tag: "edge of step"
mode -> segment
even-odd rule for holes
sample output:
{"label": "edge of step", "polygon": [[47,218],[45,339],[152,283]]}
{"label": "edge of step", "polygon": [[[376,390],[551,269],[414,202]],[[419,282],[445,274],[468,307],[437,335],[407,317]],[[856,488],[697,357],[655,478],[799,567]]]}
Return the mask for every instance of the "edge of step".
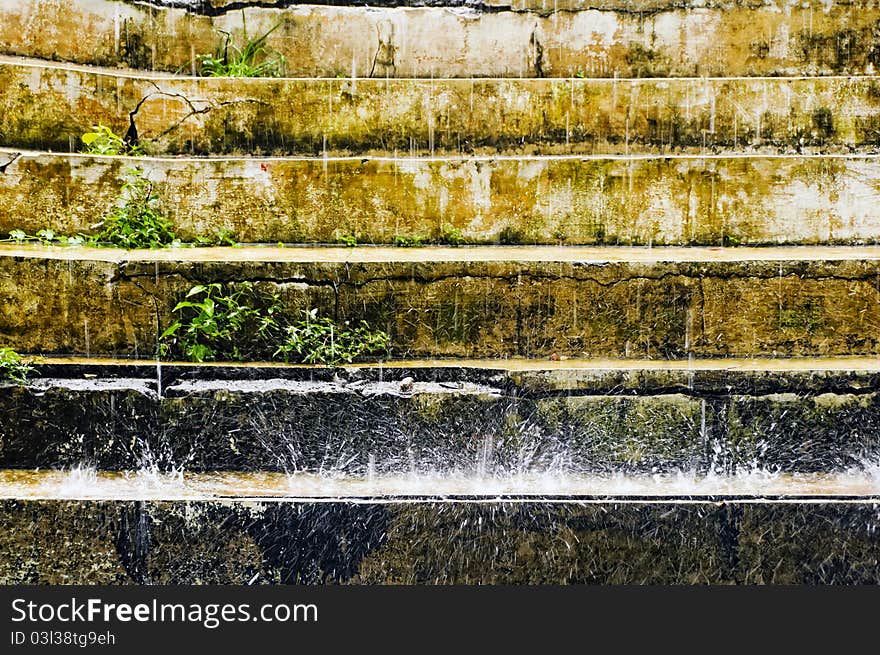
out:
{"label": "edge of step", "polygon": [[94,261],[120,264],[162,262],[197,263],[276,263],[355,264],[432,264],[480,262],[598,264],[724,263],[753,262],[809,262],[880,261],[880,245],[850,246],[825,245],[748,247],[672,246],[568,246],[530,245],[426,246],[410,248],[364,245],[353,246],[268,245],[218,246],[130,250],[81,246],[60,246],[0,243],[0,258],[61,260],[66,261]]}
{"label": "edge of step", "polygon": [[418,369],[467,369],[497,371],[509,373],[539,371],[663,371],[794,372],[834,371],[843,372],[880,372],[880,356],[853,356],[754,358],[635,359],[599,358],[568,358],[557,360],[526,358],[482,359],[450,358],[444,359],[392,359],[379,362],[358,362],[336,366],[316,364],[290,364],[262,361],[240,362],[192,362],[173,360],[71,356],[57,357],[36,355],[27,359],[34,365],[64,374],[95,375],[90,369],[99,369],[111,374],[115,371],[142,371],[146,377],[155,377],[157,364],[166,370],[181,369],[182,371],[204,369],[213,373],[233,375],[237,371],[252,369],[274,374],[278,371],[298,372],[312,375],[322,373],[332,375],[334,370],[388,371]]}
{"label": "edge of step", "polygon": [[189,75],[144,69],[87,64],[16,55],[0,54],[0,66],[8,66],[84,73],[133,80],[193,82],[209,85],[231,80],[248,84],[259,83],[271,84],[284,83],[333,82],[344,83],[351,82],[373,84],[454,83],[470,82],[506,84],[517,83],[545,84],[549,82],[574,82],[578,84],[604,84],[613,85],[628,83],[661,84],[671,82],[720,82],[729,81],[770,82],[835,80],[880,81],[880,74],[852,73],[839,73],[822,75],[796,74],[764,75],[703,75],[580,77],[571,75],[547,76],[496,76],[492,75],[456,76],[411,76],[405,77],[335,76],[309,76],[305,75],[274,77],[234,77]]}

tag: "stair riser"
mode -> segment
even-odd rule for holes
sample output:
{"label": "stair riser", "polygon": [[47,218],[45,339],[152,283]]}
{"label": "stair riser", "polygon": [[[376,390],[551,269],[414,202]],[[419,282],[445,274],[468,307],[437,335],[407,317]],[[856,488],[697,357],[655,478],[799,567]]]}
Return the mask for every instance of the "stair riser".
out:
{"label": "stair riser", "polygon": [[0,580],[5,584],[118,584],[125,583],[228,584],[263,583],[415,583],[419,584],[488,583],[665,583],[688,584],[721,583],[877,583],[880,579],[877,555],[880,514],[877,503],[676,503],[586,504],[500,502],[484,504],[452,503],[376,504],[285,502],[234,504],[210,502],[49,501],[0,501]]}
{"label": "stair riser", "polygon": [[42,150],[73,151],[80,149],[80,136],[99,122],[123,134],[129,129],[129,113],[146,97],[134,120],[147,149],[155,153],[214,154],[244,152],[319,154],[323,152],[384,153],[534,152],[593,153],[663,152],[681,148],[702,153],[706,148],[739,149],[764,146],[785,148],[816,147],[836,149],[880,144],[880,78],[641,80],[349,80],[259,80],[150,78],[23,64],[1,64],[0,71],[3,146]]}
{"label": "stair riser", "polygon": [[355,235],[360,243],[392,243],[396,236],[436,239],[443,226],[457,228],[465,239],[474,243],[663,244],[851,243],[880,240],[880,191],[867,182],[880,176],[880,160],[873,158],[684,158],[600,160],[544,159],[459,160],[225,160],[118,159],[27,153],[11,162],[0,177],[0,233],[20,228],[30,235],[48,227],[58,234],[88,233],[120,199],[127,169],[138,165],[156,185],[163,211],[172,219],[177,235],[188,241],[214,237],[219,230],[232,231],[239,242],[335,242],[344,235]]}
{"label": "stair riser", "polygon": [[722,356],[880,354],[880,261],[594,263],[503,261],[350,263],[89,261],[7,256],[0,258],[0,295],[6,299],[0,315],[0,338],[9,348],[36,353],[154,356],[158,336],[175,318],[171,310],[196,283],[257,280],[265,291],[277,291],[293,316],[311,307],[340,320],[365,320],[390,334],[394,357],[590,356],[676,358]]}
{"label": "stair riser", "polygon": [[[728,473],[761,469],[794,472],[832,472],[857,467],[880,457],[880,397],[876,394],[809,393],[805,387],[780,379],[787,392],[768,395],[716,395],[689,390],[685,393],[646,392],[641,395],[523,395],[514,388],[467,392],[447,388],[413,395],[400,392],[396,381],[383,394],[371,395],[368,387],[343,390],[323,382],[308,390],[243,391],[236,381],[222,382],[216,390],[186,391],[173,385],[164,387],[165,399],[146,389],[80,390],[65,388],[63,381],[31,388],[0,387],[0,466],[8,468],[55,468],[85,466],[108,470],[159,469],[330,472],[354,476],[426,474],[501,475],[552,472],[576,475],[591,473],[681,471]],[[742,383],[736,374],[727,374],[731,384]]]}
{"label": "stair riser", "polygon": [[[507,11],[486,13],[438,8],[297,7],[282,13],[267,8],[247,11],[248,35],[261,35],[280,20],[283,26],[271,35],[267,45],[286,56],[289,76],[350,76],[353,68],[360,77],[574,76],[579,73],[591,77],[718,76],[853,73],[872,73],[880,62],[880,45],[874,31],[880,12],[874,5],[817,3],[813,6],[727,7],[684,10],[666,6],[646,13],[626,7],[602,11],[572,10],[563,3],[531,3],[543,12]],[[27,0],[0,6],[0,52],[83,63],[191,73],[197,69],[197,55],[216,51],[220,29],[242,37],[242,15],[236,11],[213,17],[193,15],[179,9],[160,9],[116,2]]]}

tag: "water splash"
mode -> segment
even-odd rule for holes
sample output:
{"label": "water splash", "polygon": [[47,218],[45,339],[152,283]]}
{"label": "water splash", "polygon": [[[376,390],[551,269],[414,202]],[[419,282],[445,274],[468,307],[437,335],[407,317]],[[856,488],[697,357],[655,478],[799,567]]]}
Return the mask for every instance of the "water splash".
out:
{"label": "water splash", "polygon": [[362,477],[305,473],[235,472],[190,473],[181,471],[165,472],[152,468],[131,472],[99,472],[92,468],[78,467],[68,470],[0,470],[0,498],[28,499],[201,500],[217,499],[356,498],[397,498],[420,497],[461,498],[492,498],[515,497],[580,499],[611,498],[669,498],[686,500],[697,497],[741,497],[828,498],[880,496],[880,462],[867,462],[861,466],[836,474],[801,473],[789,474],[758,469],[733,475],[687,471],[641,475],[617,473],[605,475],[580,476],[551,472],[478,477],[462,472]]}

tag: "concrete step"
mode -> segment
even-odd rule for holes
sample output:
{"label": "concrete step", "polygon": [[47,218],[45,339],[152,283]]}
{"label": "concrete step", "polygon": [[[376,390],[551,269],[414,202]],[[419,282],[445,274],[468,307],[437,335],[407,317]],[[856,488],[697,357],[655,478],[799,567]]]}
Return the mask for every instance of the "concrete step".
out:
{"label": "concrete step", "polygon": [[196,283],[253,281],[265,293],[278,293],[284,308],[294,316],[309,308],[339,320],[365,320],[390,334],[393,357],[643,357],[652,358],[867,355],[880,354],[880,247],[673,248],[517,247],[419,248],[318,248],[296,247],[187,248],[141,251],[74,247],[18,246],[0,245],[0,342],[21,352],[135,356],[154,356],[158,335],[173,322],[172,309]]}
{"label": "concrete step", "polygon": [[136,133],[145,149],[154,154],[219,154],[230,153],[309,154],[381,153],[385,155],[463,153],[549,154],[715,152],[766,150],[770,151],[874,149],[880,140],[880,96],[877,77],[616,79],[266,79],[193,78],[82,67],[6,58],[0,60],[0,133],[3,147],[63,151],[80,150],[80,137],[98,122],[110,126],[119,134]]}
{"label": "concrete step", "polygon": [[0,235],[19,228],[32,235],[47,227],[58,234],[90,233],[122,196],[122,186],[131,167],[139,167],[154,184],[163,208],[182,240],[212,239],[220,231],[231,231],[240,242],[334,243],[344,236],[356,236],[358,243],[393,243],[396,238],[440,239],[443,229],[456,229],[470,243],[606,244],[675,245],[862,243],[880,240],[880,158],[876,155],[741,155],[592,157],[352,158],[126,158],[0,150]]}
{"label": "concrete step", "polygon": [[337,368],[301,366],[217,366],[146,362],[46,360],[27,386],[0,385],[0,468],[96,468],[104,470],[269,471],[309,473],[332,477],[398,476],[520,477],[524,488],[545,492],[549,478],[605,474],[673,474],[656,488],[671,493],[675,475],[721,475],[784,472],[843,472],[875,467],[880,460],[880,358],[823,358],[790,360],[582,361],[487,360],[452,362],[398,362]]}
{"label": "concrete step", "polygon": [[286,57],[288,74],[295,76],[350,76],[353,70],[359,77],[469,77],[473,76],[542,77],[585,75],[589,77],[628,77],[855,74],[874,73],[880,59],[880,44],[875,27],[880,17],[880,8],[871,0],[839,1],[714,2],[541,0],[468,2],[459,0],[353,2],[281,3],[133,2],[113,2],[109,0],[7,0],[0,4],[0,53],[40,57],[82,63],[189,72],[197,68],[197,55],[216,51],[222,29],[243,42],[243,13],[233,10],[248,4],[262,5],[245,11],[248,35],[259,36],[280,22],[281,27],[270,35],[269,46]]}
{"label": "concrete step", "polygon": [[[879,497],[848,498],[791,496],[773,499],[738,498],[734,496],[653,499],[619,497],[607,499],[549,498],[396,499],[389,497],[262,500],[235,498],[235,487],[216,498],[188,500],[123,499],[83,500],[41,499],[0,501],[0,582],[7,584],[245,584],[408,583],[412,584],[535,583],[697,584],[724,583],[876,584],[880,578],[877,559]],[[21,493],[22,483],[5,493]]]}

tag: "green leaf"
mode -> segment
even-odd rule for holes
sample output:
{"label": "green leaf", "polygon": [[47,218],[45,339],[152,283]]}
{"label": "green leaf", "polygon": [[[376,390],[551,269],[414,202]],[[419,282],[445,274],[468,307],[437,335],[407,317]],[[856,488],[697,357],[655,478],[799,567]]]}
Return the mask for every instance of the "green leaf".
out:
{"label": "green leaf", "polygon": [[180,321],[176,321],[171,325],[161,334],[160,339],[164,339],[175,334],[180,327],[182,327],[182,323]]}

